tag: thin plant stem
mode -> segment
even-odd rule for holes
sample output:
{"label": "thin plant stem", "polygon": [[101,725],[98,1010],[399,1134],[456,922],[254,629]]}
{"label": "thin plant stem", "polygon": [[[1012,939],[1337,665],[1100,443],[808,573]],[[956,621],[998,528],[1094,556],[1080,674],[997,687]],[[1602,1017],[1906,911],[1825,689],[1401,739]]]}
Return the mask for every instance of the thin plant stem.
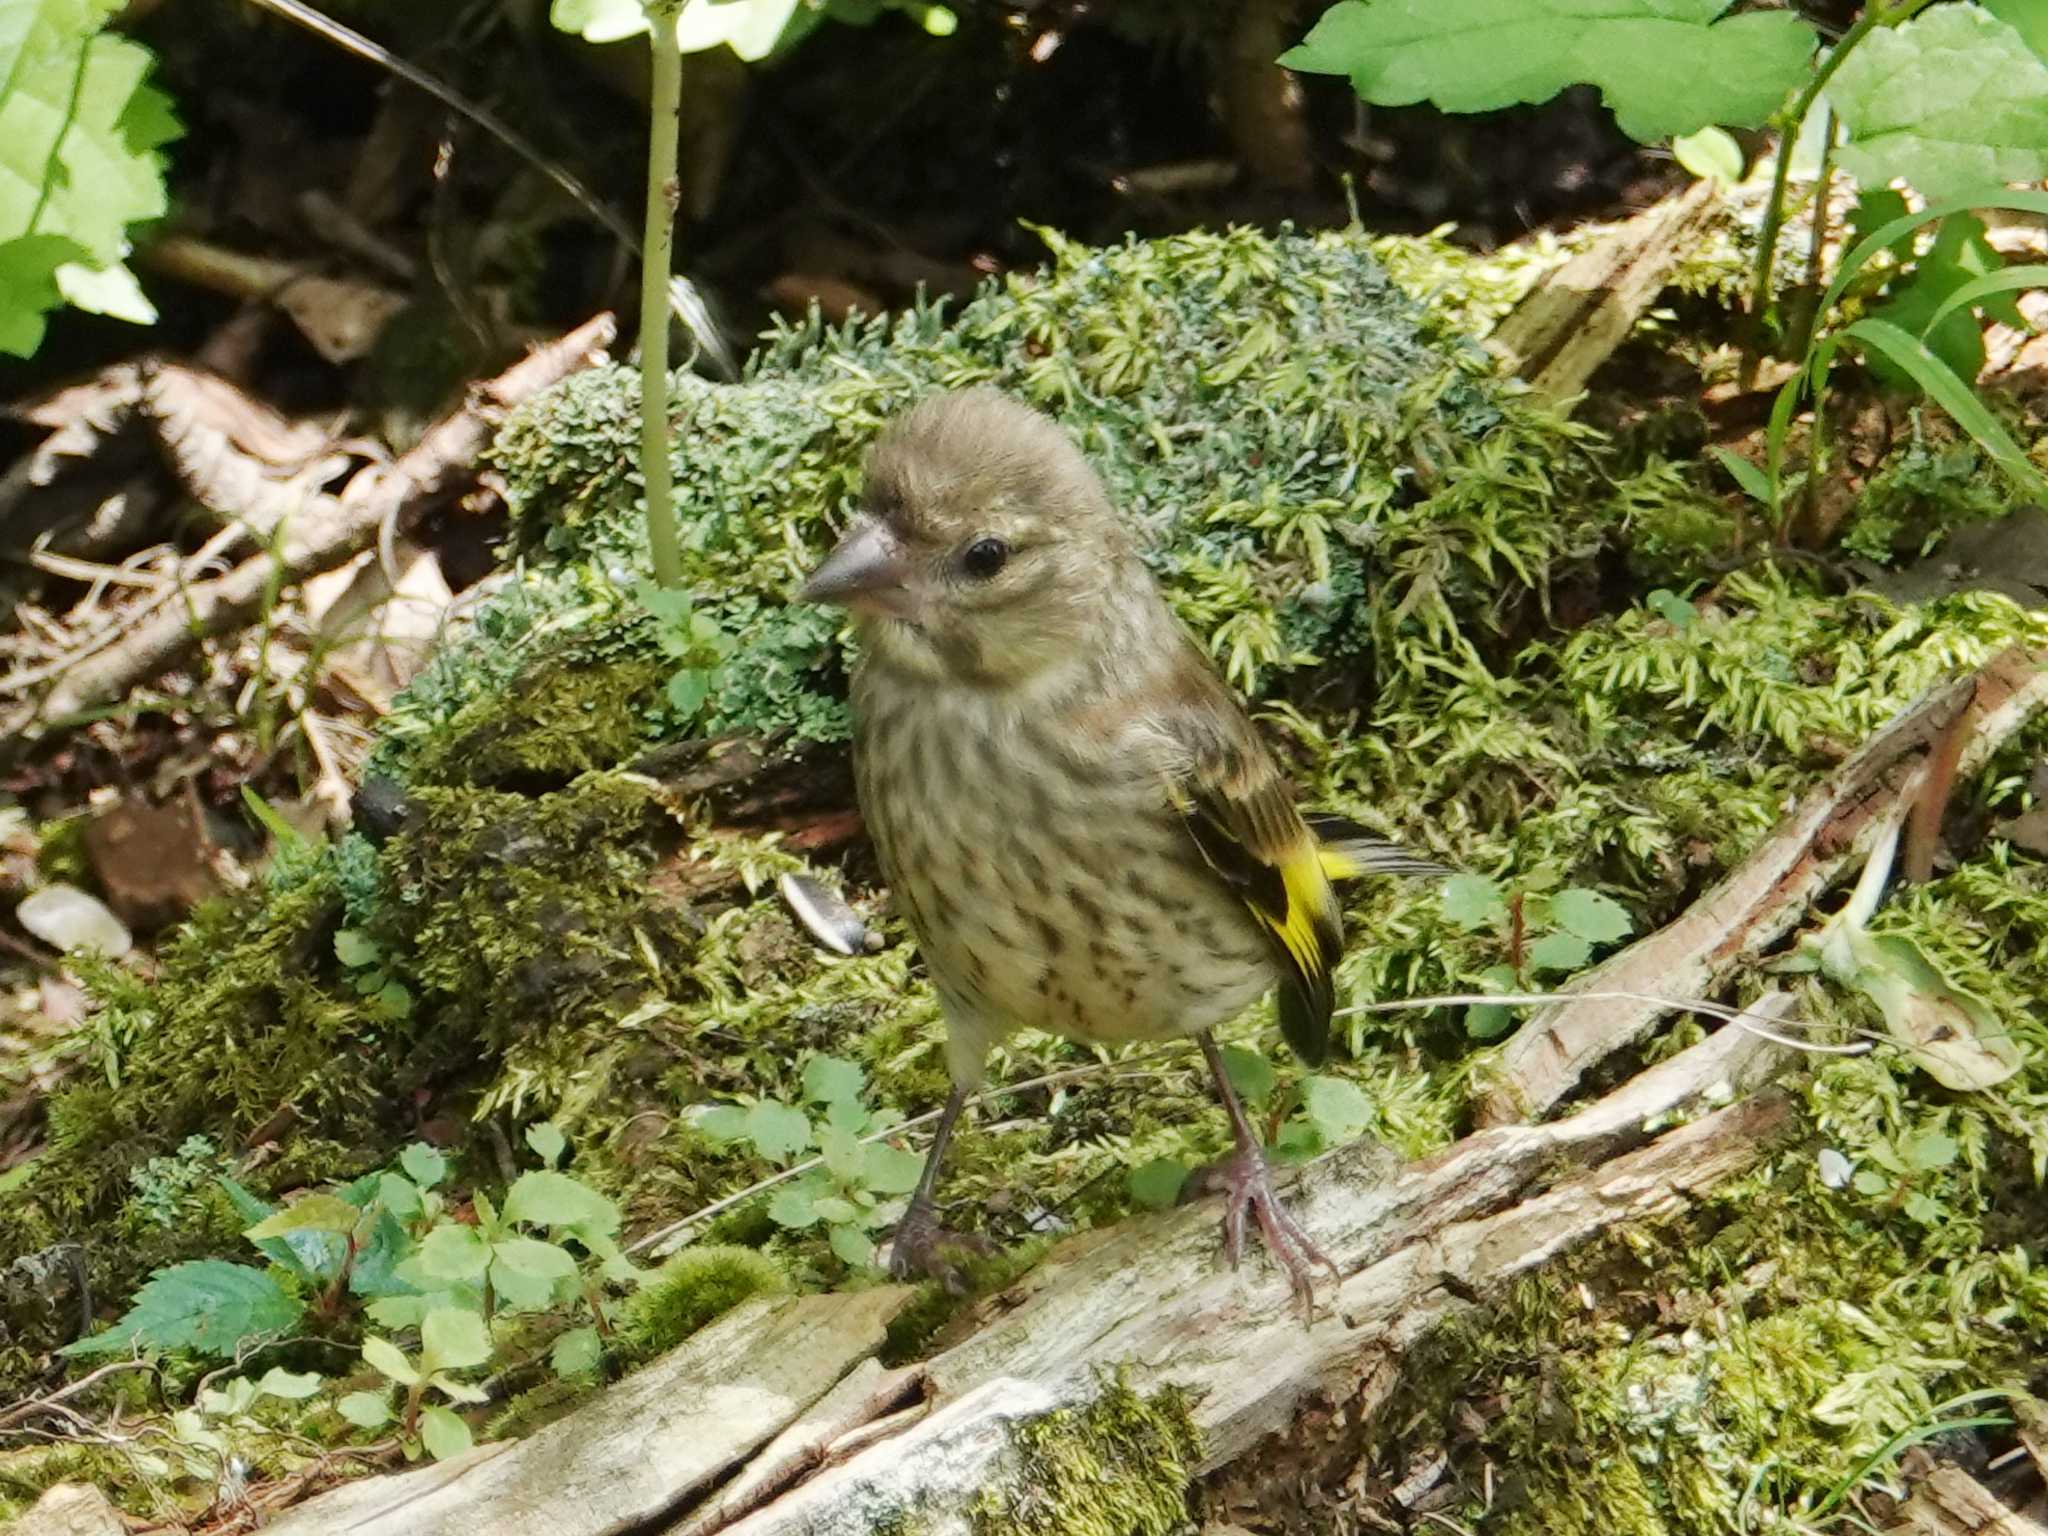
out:
{"label": "thin plant stem", "polygon": [[650,0],[647,6],[652,77],[645,225],[640,303],[641,403],[641,471],[644,485],[649,543],[656,579],[663,587],[679,587],[683,580],[669,453],[669,285],[672,263],[674,221],[680,200],[677,164],[682,61],[676,40],[677,0]]}
{"label": "thin plant stem", "polygon": [[[1742,370],[1744,385],[1752,383],[1761,357],[1762,331],[1769,307],[1778,238],[1782,227],[1792,159],[1804,121],[1830,80],[1855,47],[1877,27],[1901,24],[1926,7],[1932,0],[1900,0],[1888,6],[1873,1],[1814,72],[1791,109],[1781,129],[1770,194],[1765,208],[1750,293],[1751,335]],[[1823,317],[1815,316],[1816,327]]]}

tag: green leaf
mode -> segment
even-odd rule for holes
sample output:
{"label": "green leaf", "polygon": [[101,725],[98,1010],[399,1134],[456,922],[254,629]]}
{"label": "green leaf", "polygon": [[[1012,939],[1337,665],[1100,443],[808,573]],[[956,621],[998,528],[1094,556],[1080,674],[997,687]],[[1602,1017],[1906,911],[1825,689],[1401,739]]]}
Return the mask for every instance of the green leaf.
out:
{"label": "green leaf", "polygon": [[491,1261],[491,1248],[476,1228],[458,1222],[444,1221],[426,1234],[417,1248],[418,1263],[422,1272],[431,1279],[445,1281],[474,1281],[482,1278]]}
{"label": "green leaf", "polygon": [[1924,1226],[1939,1226],[1945,1219],[1945,1214],[1938,1202],[1924,1193],[1916,1192],[1911,1194],[1902,1202],[1901,1211],[1909,1218]]}
{"label": "green leaf", "polygon": [[1865,1168],[1857,1171],[1852,1179],[1852,1186],[1858,1192],[1868,1197],[1874,1198],[1886,1195],[1891,1191],[1892,1185],[1883,1175],[1874,1170]]}
{"label": "green leaf", "polygon": [[239,1344],[291,1334],[300,1320],[303,1308],[267,1273],[252,1267],[215,1260],[185,1262],[157,1272],[138,1292],[129,1310],[109,1330],[72,1343],[59,1352],[73,1357],[180,1349],[220,1358],[232,1358]]}
{"label": "green leaf", "polygon": [[747,1115],[747,1134],[761,1155],[777,1162],[792,1161],[811,1144],[811,1129],[809,1120],[801,1111],[773,1100],[764,1100],[753,1106]]}
{"label": "green leaf", "polygon": [[[76,306],[119,310],[127,318],[154,318],[126,268],[129,226],[160,217],[167,209],[160,147],[179,131],[167,99],[142,83],[153,62],[142,44],[103,30],[114,7],[101,0],[0,0],[0,349],[25,355],[39,340],[52,285]],[[93,281],[95,274],[119,275],[118,282]]]}
{"label": "green leaf", "polygon": [[[391,1209],[378,1207],[368,1219],[366,1235],[359,1230],[357,1254],[349,1270],[348,1287],[352,1294],[368,1298],[407,1293],[415,1289],[408,1281],[398,1278],[397,1269],[416,1252],[416,1246],[397,1215]],[[394,1180],[401,1176],[386,1175]]]}
{"label": "green leaf", "polygon": [[1864,992],[1882,1011],[1889,1032],[1917,1066],[1944,1086],[1959,1091],[1982,1091],[2006,1081],[2024,1066],[2024,1055],[2011,1029],[1981,999],[1953,987],[1911,940],[1897,934],[1873,935],[1853,926],[1823,949],[1823,966],[1832,979]]}
{"label": "green leaf", "polygon": [[479,1314],[466,1309],[442,1307],[428,1313],[421,1324],[421,1371],[429,1373],[444,1370],[462,1369],[483,1364],[491,1358],[492,1348],[485,1322]]}
{"label": "green leaf", "polygon": [[428,1385],[452,1401],[464,1404],[481,1404],[489,1401],[489,1393],[481,1387],[460,1381],[446,1372],[437,1372],[428,1378]]}
{"label": "green leaf", "polygon": [[386,1172],[379,1179],[377,1201],[389,1212],[402,1221],[410,1221],[419,1216],[424,1208],[421,1194],[417,1186],[402,1174]]}
{"label": "green leaf", "polygon": [[374,1430],[390,1422],[393,1416],[391,1407],[385,1396],[364,1391],[356,1391],[343,1396],[336,1404],[336,1410],[345,1420],[365,1430]]}
{"label": "green leaf", "polygon": [[770,1200],[767,1209],[769,1217],[778,1224],[789,1228],[802,1228],[812,1224],[818,1220],[812,1192],[800,1186],[789,1186],[778,1191]]}
{"label": "green leaf", "polygon": [[877,1244],[857,1225],[837,1224],[830,1227],[828,1238],[831,1249],[849,1268],[865,1268],[872,1264]]}
{"label": "green leaf", "polygon": [[802,1077],[805,1098],[809,1101],[824,1104],[858,1101],[865,1083],[865,1073],[858,1064],[828,1055],[816,1055],[806,1063]]}
{"label": "green leaf", "polygon": [[346,1234],[353,1231],[364,1214],[359,1208],[331,1194],[315,1194],[304,1197],[247,1229],[243,1234],[253,1242],[308,1231]]}
{"label": "green leaf", "polygon": [[550,1366],[558,1376],[584,1375],[595,1371],[602,1361],[602,1340],[597,1327],[583,1326],[566,1331],[555,1340],[550,1353]]}
{"label": "green leaf", "polygon": [[924,1170],[926,1156],[877,1141],[865,1147],[862,1181],[870,1191],[884,1195],[908,1193],[914,1189]]}
{"label": "green leaf", "polygon": [[394,1343],[378,1336],[370,1335],[363,1339],[361,1350],[364,1361],[385,1376],[401,1385],[412,1386],[421,1381],[421,1374]]}
{"label": "green leaf", "polygon": [[[1514,1027],[1515,1017],[1508,1005],[1487,1003],[1468,1006],[1465,1018],[1466,1032],[1472,1039],[1484,1041],[1502,1037]],[[1480,978],[1483,990],[1504,993],[1518,990],[1518,978],[1512,967],[1498,964],[1482,972]]]}
{"label": "green leaf", "polygon": [[1983,7],[2000,20],[2013,28],[2027,46],[2038,57],[2048,61],[2048,7],[2039,0],[1978,0]]}
{"label": "green leaf", "polygon": [[849,1130],[828,1124],[819,1133],[819,1149],[829,1172],[840,1181],[850,1184],[862,1181],[867,1164],[866,1149]]}
{"label": "green leaf", "polygon": [[1225,1046],[1221,1052],[1225,1073],[1232,1087],[1245,1102],[1255,1104],[1263,1101],[1272,1093],[1276,1080],[1275,1072],[1269,1060],[1262,1054],[1241,1047]]}
{"label": "green leaf", "polygon": [[1540,972],[1568,973],[1577,971],[1586,965],[1591,955],[1591,947],[1588,941],[1574,933],[1559,931],[1542,935],[1529,945],[1526,952],[1526,960],[1532,970]]}
{"label": "green leaf", "polygon": [[1507,906],[1500,886],[1488,877],[1474,874],[1457,874],[1443,881],[1439,889],[1439,907],[1447,920],[1463,929],[1476,930],[1490,927],[1506,916]]}
{"label": "green leaf", "polygon": [[680,724],[687,724],[695,719],[710,696],[712,681],[712,673],[702,668],[685,668],[672,675],[666,688],[666,697]]}
{"label": "green leaf", "polygon": [[720,1105],[692,1115],[691,1122],[701,1133],[714,1142],[727,1143],[745,1139],[747,1135],[747,1111],[738,1105]]}
{"label": "green leaf", "polygon": [[576,1276],[577,1261],[568,1250],[556,1244],[531,1237],[516,1236],[500,1239],[492,1245],[493,1270],[506,1269],[552,1283]]}
{"label": "green leaf", "polygon": [[1188,1166],[1178,1159],[1158,1157],[1128,1170],[1126,1177],[1127,1188],[1134,1203],[1145,1209],[1164,1210],[1175,1203],[1190,1174]]}
{"label": "green leaf", "polygon": [[503,1221],[610,1237],[618,1231],[622,1220],[616,1207],[610,1200],[574,1178],[553,1170],[532,1170],[520,1176],[508,1194],[503,1214]]}
{"label": "green leaf", "polygon": [[2021,489],[2032,495],[2048,495],[2048,484],[1972,388],[1947,367],[1918,338],[1885,321],[1871,318],[1855,322],[1839,334],[1843,338],[1857,341],[1881,353],[1913,379],[1992,458]]}
{"label": "green leaf", "polygon": [[383,1015],[389,1019],[400,1020],[410,1018],[414,1008],[414,998],[409,988],[397,980],[387,980],[375,991],[374,1002]]}
{"label": "green leaf", "polygon": [[319,1391],[325,1380],[318,1372],[293,1373],[280,1366],[273,1366],[255,1384],[257,1392],[288,1401],[303,1401]]}
{"label": "green leaf", "polygon": [[2030,50],[2018,31],[1977,5],[1936,5],[1899,27],[1873,30],[1842,63],[1828,86],[1828,99],[1847,129],[1838,162],[1864,186],[1878,187],[1900,177],[1929,199],[1939,199],[1974,188],[2048,178],[2048,64]]}
{"label": "green leaf", "polygon": [[1691,629],[1698,619],[1698,612],[1692,603],[1668,589],[1659,588],[1647,593],[1644,605],[1656,613],[1674,628],[1682,632]]}
{"label": "green leaf", "polygon": [[1302,1082],[1303,1107],[1308,1117],[1327,1141],[1334,1144],[1350,1140],[1363,1133],[1372,1120],[1372,1104],[1360,1088],[1346,1079],[1313,1074]]}
{"label": "green leaf", "polygon": [[1772,503],[1768,475],[1747,459],[1724,447],[1714,446],[1708,449],[1744,492],[1757,502],[1768,507]]}
{"label": "green leaf", "polygon": [[[2004,259],[1989,243],[1984,221],[1969,213],[1955,213],[1940,221],[1930,249],[1912,264],[1904,281],[1895,283],[1873,316],[1919,337],[1962,381],[1973,382],[1983,367],[1986,353],[1980,325],[1966,307],[1951,302],[1957,293],[1998,275]],[[1878,353],[1868,359],[1875,374],[1891,388],[1912,388],[1911,377]],[[1998,294],[1997,317],[2022,329],[2027,324],[2010,299]],[[1978,301],[1997,294],[1995,289],[1980,290]]]}
{"label": "green leaf", "polygon": [[425,1143],[413,1143],[400,1154],[400,1165],[408,1177],[422,1189],[430,1189],[442,1181],[446,1176],[448,1166],[446,1158],[440,1151]]}
{"label": "green leaf", "polygon": [[1551,920],[1563,929],[1593,943],[1610,943],[1625,937],[1633,930],[1633,920],[1625,908],[1611,898],[1590,889],[1572,887],[1559,892],[1552,898],[1550,906]]}
{"label": "green leaf", "polygon": [[[2048,264],[2022,264],[2002,268],[1971,279],[1952,290],[1922,328],[1923,340],[1927,331],[1937,328],[1955,311],[1974,307],[1995,296],[2048,288]],[[2009,313],[1998,316],[2017,329],[2027,328],[2024,316],[2015,321]]]}
{"label": "green leaf", "polygon": [[562,1133],[552,1122],[542,1121],[528,1128],[525,1134],[526,1143],[548,1168],[557,1167],[566,1150],[566,1140]]}
{"label": "green leaf", "polygon": [[685,6],[677,23],[677,46],[683,53],[701,51],[725,45],[742,60],[754,62],[775,52],[803,0],[722,0],[709,4],[699,2]]}
{"label": "green leaf", "polygon": [[1734,137],[1718,126],[1707,126],[1694,133],[1673,138],[1671,146],[1674,157],[1683,168],[1700,180],[1717,180],[1728,187],[1741,182],[1745,168],[1745,160],[1740,146]]}
{"label": "green leaf", "polygon": [[1909,1138],[1900,1149],[1908,1167],[1920,1172],[1930,1171],[1951,1165],[1959,1155],[1959,1144],[1953,1137],[1939,1133],[1923,1133]]}
{"label": "green leaf", "polygon": [[1610,0],[1596,7],[1583,0],[1340,0],[1280,62],[1297,71],[1348,75],[1358,96],[1376,105],[1401,106],[1427,100],[1445,112],[1472,112],[1546,100],[1574,83],[1597,84],[1624,132],[1645,143],[1697,132],[1711,125],[1759,127],[1805,75],[1815,36],[1795,15],[1782,12],[1754,12],[1721,19],[1731,0]]}
{"label": "green leaf", "polygon": [[430,1456],[438,1461],[453,1458],[469,1450],[473,1443],[472,1433],[465,1421],[448,1408],[433,1404],[421,1412],[419,1422],[420,1441]]}
{"label": "green leaf", "polygon": [[353,969],[374,965],[381,957],[381,950],[374,940],[358,930],[345,928],[337,931],[333,945],[337,959],[347,968]]}
{"label": "green leaf", "polygon": [[838,1196],[827,1196],[813,1201],[813,1210],[818,1218],[834,1225],[854,1222],[861,1213],[850,1201]]}

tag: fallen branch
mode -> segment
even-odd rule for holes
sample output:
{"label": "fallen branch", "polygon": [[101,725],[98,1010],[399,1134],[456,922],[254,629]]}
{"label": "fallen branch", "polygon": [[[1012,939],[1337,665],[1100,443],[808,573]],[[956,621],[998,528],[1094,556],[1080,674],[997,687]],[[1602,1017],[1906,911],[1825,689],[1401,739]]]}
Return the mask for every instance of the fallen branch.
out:
{"label": "fallen branch", "polygon": [[[1915,799],[1928,773],[1928,751],[1967,708],[1975,713],[1975,726],[1959,758],[1963,775],[1981,763],[2048,702],[2048,656],[2014,648],[1970,676],[1931,690],[1889,723],[1806,796],[1749,857],[1670,925],[1616,955],[1563,990],[1710,997],[1746,962],[1755,959],[1796,924],[1814,898],[1859,862],[1871,836],[1896,808]],[[1613,998],[1569,1000],[1536,1013],[1503,1045],[1482,1080],[1488,1084],[1478,1106],[1480,1124],[1501,1125],[1543,1114],[1559,1102],[1594,1065],[1645,1036],[1670,1009],[1661,1004]]]}
{"label": "fallen branch", "polygon": [[388,466],[371,465],[358,472],[338,495],[309,495],[271,550],[250,558],[218,578],[189,586],[176,603],[131,628],[116,644],[66,669],[33,706],[0,721],[0,732],[17,742],[113,700],[172,667],[205,638],[236,629],[253,620],[278,589],[339,565],[373,544],[388,523],[401,532],[450,490],[470,468],[502,411],[597,360],[616,334],[612,316],[600,315],[557,341],[538,350],[489,383],[475,388],[460,408],[428,430],[413,449]]}

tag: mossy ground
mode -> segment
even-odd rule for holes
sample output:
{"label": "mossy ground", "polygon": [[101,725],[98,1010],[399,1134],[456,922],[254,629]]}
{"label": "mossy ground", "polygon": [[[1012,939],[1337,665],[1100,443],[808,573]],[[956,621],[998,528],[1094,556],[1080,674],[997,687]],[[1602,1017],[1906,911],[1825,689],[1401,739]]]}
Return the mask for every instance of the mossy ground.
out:
{"label": "mossy ground", "polygon": [[[372,761],[378,812],[339,845],[282,861],[264,889],[206,910],[164,951],[156,981],[103,972],[76,1082],[51,1104],[49,1150],[0,1201],[0,1251],[82,1241],[103,1308],[161,1263],[205,1253],[243,1257],[233,1216],[204,1202],[163,1227],[130,1174],[201,1131],[270,1193],[372,1169],[422,1133],[455,1147],[461,1184],[499,1181],[498,1141],[545,1114],[570,1135],[577,1173],[622,1200],[632,1233],[673,1221],[771,1170],[749,1150],[698,1133],[692,1105],[795,1095],[811,1053],[858,1060],[875,1103],[915,1114],[944,1096],[943,1025],[902,932],[850,861],[850,893],[886,939],[880,952],[840,961],[813,947],[762,885],[794,858],[771,838],[737,836],[638,766],[660,744],[727,731],[829,750],[845,735],[843,636],[786,596],[846,513],[864,446],[894,412],[929,388],[995,380],[1061,415],[1147,533],[1167,592],[1261,712],[1313,801],[1517,889],[1576,882],[1614,894],[1643,931],[1671,917],[1763,835],[1788,800],[1921,689],[2019,640],[2048,641],[2048,619],[1967,593],[1909,609],[1769,560],[1730,571],[1743,522],[1710,468],[1661,454],[1655,431],[1608,442],[1518,397],[1459,329],[1514,281],[1425,241],[1381,246],[1412,290],[1465,297],[1425,313],[1357,237],[1234,233],[1085,250],[1056,244],[1050,269],[989,291],[961,311],[775,337],[736,388],[679,380],[673,418],[690,590],[725,642],[702,706],[664,686],[677,661],[633,593],[644,562],[631,464],[636,388],[624,369],[589,372],[515,415],[495,451],[517,514],[521,569],[399,702]],[[1965,842],[1955,871],[1890,903],[1878,923],[1910,932],[2024,1036],[2027,1070],[1987,1094],[1947,1094],[1886,1053],[1819,1065],[1801,1079],[1810,1144],[1703,1208],[1680,1233],[1626,1233],[1632,1303],[1585,1327],[1572,1291],[1546,1279],[1439,1345],[1461,1381],[1491,1382],[1503,1407],[1456,1447],[1458,1474],[1512,1460],[1527,1505],[1495,1509],[1503,1528],[1726,1530],[1733,1509],[1811,1510],[1856,1458],[1960,1390],[2016,1383],[2048,1344],[2039,1194],[2048,1155],[2048,1047],[2033,1004],[2048,981],[2048,868],[1998,840]],[[1155,1155],[1207,1156],[1225,1135],[1195,1062],[1186,1056],[1012,1097],[966,1130],[944,1188],[957,1214],[1009,1245],[1127,1210],[1124,1170]],[[1373,1135],[1412,1156],[1460,1133],[1476,1051],[1456,1010],[1350,1017],[1339,1071],[1367,1089]],[[1450,924],[1430,888],[1382,882],[1355,893],[1342,1001],[1462,989],[1506,957],[1504,941]],[[1907,458],[1959,450],[1915,438],[1868,497],[1861,536],[1873,552],[1907,556],[1940,524],[2009,509],[1993,481]],[[1900,1200],[1820,1187],[1812,1154],[1823,1143],[1849,1156],[1935,1128],[1960,1154],[1919,1181],[1941,1221],[1910,1217]],[[800,1287],[853,1279],[819,1236],[777,1229],[756,1202],[715,1222],[712,1238],[763,1250]],[[2023,805],[2036,732],[1965,789],[1975,826]],[[399,1011],[360,994],[333,948],[341,927],[367,936],[412,1000]],[[997,1055],[998,1083],[1094,1059],[1079,1047],[1025,1035]],[[57,1339],[27,1316],[9,1318],[0,1381],[30,1380]],[[1408,1404],[1393,1444],[1453,1435],[1460,1392]],[[1874,1026],[1855,1003],[1814,989],[1807,1010],[1832,1029]],[[1263,1009],[1238,1031],[1295,1082]],[[1652,585],[1683,592],[1691,613],[1642,602]]]}

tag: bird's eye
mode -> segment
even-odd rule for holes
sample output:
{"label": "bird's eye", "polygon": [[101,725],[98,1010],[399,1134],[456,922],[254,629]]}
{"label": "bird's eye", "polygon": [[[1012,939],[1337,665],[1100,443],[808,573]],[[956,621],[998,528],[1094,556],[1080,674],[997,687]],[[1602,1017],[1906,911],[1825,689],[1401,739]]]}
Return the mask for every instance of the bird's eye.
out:
{"label": "bird's eye", "polygon": [[962,557],[962,567],[971,578],[983,581],[991,579],[1003,568],[1011,552],[1009,546],[999,538],[985,537],[976,540],[966,548]]}

